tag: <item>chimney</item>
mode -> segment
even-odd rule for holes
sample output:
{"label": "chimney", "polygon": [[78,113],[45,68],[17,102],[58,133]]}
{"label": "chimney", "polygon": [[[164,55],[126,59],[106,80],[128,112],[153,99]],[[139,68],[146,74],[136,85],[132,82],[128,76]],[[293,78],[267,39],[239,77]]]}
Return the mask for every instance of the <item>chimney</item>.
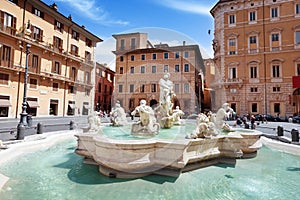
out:
{"label": "chimney", "polygon": [[58,8],[56,3],[53,3],[50,7],[57,11]]}
{"label": "chimney", "polygon": [[183,41],[183,46],[187,45],[186,44],[186,41]]}

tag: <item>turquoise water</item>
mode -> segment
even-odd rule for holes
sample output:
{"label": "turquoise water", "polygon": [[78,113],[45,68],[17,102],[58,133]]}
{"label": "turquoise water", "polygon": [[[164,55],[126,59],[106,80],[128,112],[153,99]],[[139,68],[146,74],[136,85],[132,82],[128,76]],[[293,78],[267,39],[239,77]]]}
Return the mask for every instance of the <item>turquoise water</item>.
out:
{"label": "turquoise water", "polygon": [[0,192],[0,200],[93,200],[97,199],[109,200],[128,199],[132,200],[141,199],[145,200],[149,199],[153,200],[162,199],[182,200],[207,199],[237,199],[241,200],[246,199],[281,199],[299,199],[300,175],[300,157],[295,156],[264,147],[258,153],[257,157],[250,159],[244,159],[238,160],[235,167],[223,165],[213,166],[182,174],[178,178],[174,178],[161,176],[150,176],[143,178],[129,180],[113,179],[104,176],[98,173],[98,167],[87,165],[82,163],[82,158],[74,153],[76,142],[75,137],[74,140],[69,140],[61,143],[49,148],[40,150],[15,159],[1,166],[0,172],[11,178]]}
{"label": "turquoise water", "polygon": [[196,127],[195,123],[189,123],[185,125],[187,126],[174,126],[169,129],[160,129],[158,134],[154,137],[150,136],[149,137],[145,136],[134,136],[130,134],[131,132],[131,124],[129,124],[125,126],[116,127],[110,126],[105,126],[101,128],[103,133],[108,137],[114,139],[119,139],[126,140],[151,138],[166,139],[184,139],[186,135],[192,132]]}

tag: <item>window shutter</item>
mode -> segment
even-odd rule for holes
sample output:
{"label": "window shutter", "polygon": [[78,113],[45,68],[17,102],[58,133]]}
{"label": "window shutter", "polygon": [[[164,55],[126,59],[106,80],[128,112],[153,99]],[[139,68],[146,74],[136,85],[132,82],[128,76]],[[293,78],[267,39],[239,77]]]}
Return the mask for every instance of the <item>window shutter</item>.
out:
{"label": "window shutter", "polygon": [[43,31],[44,30],[40,29],[40,39],[39,37],[40,42],[43,42]]}

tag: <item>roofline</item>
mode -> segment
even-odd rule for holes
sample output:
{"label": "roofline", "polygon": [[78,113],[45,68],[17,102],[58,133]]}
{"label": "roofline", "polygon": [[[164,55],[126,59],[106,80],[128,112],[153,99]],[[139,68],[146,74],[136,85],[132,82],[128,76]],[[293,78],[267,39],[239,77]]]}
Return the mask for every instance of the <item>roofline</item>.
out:
{"label": "roofline", "polygon": [[66,24],[69,26],[71,26],[73,24],[77,26],[77,28],[81,29],[82,30],[92,37],[93,37],[95,41],[96,39],[96,42],[102,42],[103,40],[99,37],[87,30],[83,27],[78,24],[72,20],[68,18],[61,13],[56,9],[53,8],[42,1],[40,0],[39,1],[35,0],[28,0],[28,2],[29,2],[33,5],[40,4],[40,6],[45,7],[45,9],[51,13],[52,11],[52,14],[57,14],[62,17],[67,21],[65,22],[71,22]]}
{"label": "roofline", "polygon": [[211,14],[214,18],[214,13],[213,13],[217,6],[218,6],[222,3],[231,2],[232,1],[236,1],[234,0],[219,0],[215,5],[210,11]]}

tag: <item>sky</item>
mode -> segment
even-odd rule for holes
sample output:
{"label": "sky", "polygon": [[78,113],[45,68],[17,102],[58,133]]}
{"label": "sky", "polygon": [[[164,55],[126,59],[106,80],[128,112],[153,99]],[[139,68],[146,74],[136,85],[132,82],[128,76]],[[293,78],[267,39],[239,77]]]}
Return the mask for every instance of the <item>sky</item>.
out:
{"label": "sky", "polygon": [[80,25],[84,25],[88,31],[101,38],[103,42],[97,44],[95,55],[95,61],[101,63],[106,63],[110,68],[114,70],[114,55],[111,51],[115,50],[115,41],[112,37],[113,34],[136,32],[148,33],[148,39],[154,45],[160,43],[167,43],[171,46],[182,45],[183,41],[188,45],[199,44],[203,58],[213,57],[212,45],[214,24],[213,23],[213,18],[209,12],[214,5],[219,1],[217,0],[127,0],[42,0],[49,5],[55,3],[57,4],[59,12],[66,16],[72,15],[73,21]]}

